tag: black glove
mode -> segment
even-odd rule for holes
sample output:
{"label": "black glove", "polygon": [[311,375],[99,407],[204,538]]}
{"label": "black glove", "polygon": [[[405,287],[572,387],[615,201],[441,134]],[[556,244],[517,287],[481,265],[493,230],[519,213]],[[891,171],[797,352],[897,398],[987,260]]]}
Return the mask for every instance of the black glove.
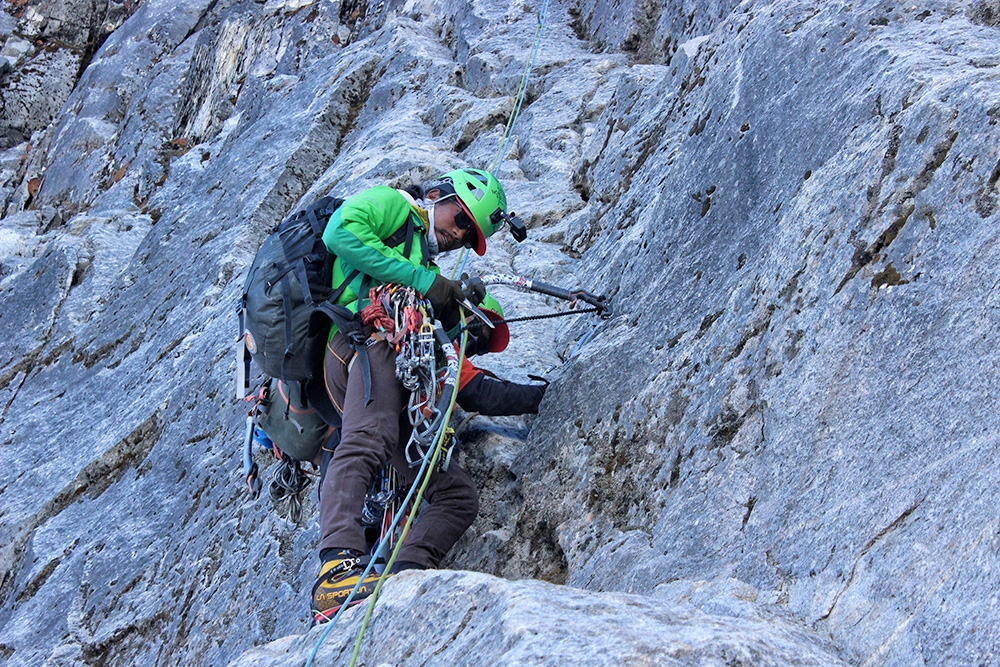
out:
{"label": "black glove", "polygon": [[486,288],[480,276],[470,278],[467,274],[463,274],[464,293],[474,305],[479,306],[486,296]]}
{"label": "black glove", "polygon": [[436,318],[441,321],[446,332],[458,325],[459,319],[458,302],[463,301],[466,297],[461,283],[446,278],[440,275],[436,275],[432,284],[425,294],[426,298],[431,302]]}

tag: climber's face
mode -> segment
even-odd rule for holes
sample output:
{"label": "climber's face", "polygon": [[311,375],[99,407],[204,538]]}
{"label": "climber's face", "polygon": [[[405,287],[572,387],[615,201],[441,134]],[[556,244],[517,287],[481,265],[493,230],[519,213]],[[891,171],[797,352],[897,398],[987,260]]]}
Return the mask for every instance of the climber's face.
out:
{"label": "climber's face", "polygon": [[465,243],[466,237],[473,223],[471,219],[461,206],[456,198],[452,197],[440,199],[438,190],[432,190],[427,195],[428,199],[435,200],[434,213],[434,230],[440,252],[458,249]]}

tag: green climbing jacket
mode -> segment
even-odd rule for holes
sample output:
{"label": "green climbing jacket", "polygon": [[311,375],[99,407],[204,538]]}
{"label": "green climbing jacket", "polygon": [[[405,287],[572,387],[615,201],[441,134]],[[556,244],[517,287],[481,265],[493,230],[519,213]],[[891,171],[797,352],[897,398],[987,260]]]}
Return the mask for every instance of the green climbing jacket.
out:
{"label": "green climbing jacket", "polygon": [[[348,282],[336,303],[357,312],[368,303],[368,290],[381,284],[394,283],[413,287],[424,294],[430,287],[438,270],[426,256],[426,237],[428,225],[425,211],[413,204],[401,191],[385,186],[376,186],[348,198],[330,217],[322,237],[328,251],[336,256],[333,268],[333,287],[338,289],[353,272],[357,274]],[[400,239],[406,234],[398,234],[410,219],[414,225],[412,242],[408,256],[404,256],[405,243]],[[396,236],[390,248],[384,241]]]}

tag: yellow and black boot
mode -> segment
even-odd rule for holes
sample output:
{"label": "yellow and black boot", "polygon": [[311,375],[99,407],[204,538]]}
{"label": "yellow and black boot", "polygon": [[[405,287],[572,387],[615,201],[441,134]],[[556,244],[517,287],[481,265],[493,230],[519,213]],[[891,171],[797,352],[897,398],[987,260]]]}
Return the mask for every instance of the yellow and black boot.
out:
{"label": "yellow and black boot", "polygon": [[380,575],[371,570],[362,580],[362,576],[369,558],[359,552],[351,550],[343,550],[334,553],[331,558],[325,561],[322,566],[312,593],[313,614],[317,623],[327,622],[338,612],[360,579],[360,584],[349,605],[356,604],[371,595],[374,591]]}

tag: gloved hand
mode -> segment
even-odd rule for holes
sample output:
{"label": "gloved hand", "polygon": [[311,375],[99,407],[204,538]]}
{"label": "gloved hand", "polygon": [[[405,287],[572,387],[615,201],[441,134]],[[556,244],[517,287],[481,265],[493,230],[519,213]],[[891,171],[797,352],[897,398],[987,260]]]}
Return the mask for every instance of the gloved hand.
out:
{"label": "gloved hand", "polygon": [[447,332],[459,322],[458,302],[463,301],[466,297],[461,283],[446,278],[438,274],[425,294],[426,298],[431,302],[435,315],[442,323]]}
{"label": "gloved hand", "polygon": [[479,276],[469,278],[468,274],[462,274],[463,289],[465,294],[474,305],[479,306],[485,298],[487,292],[485,285]]}

